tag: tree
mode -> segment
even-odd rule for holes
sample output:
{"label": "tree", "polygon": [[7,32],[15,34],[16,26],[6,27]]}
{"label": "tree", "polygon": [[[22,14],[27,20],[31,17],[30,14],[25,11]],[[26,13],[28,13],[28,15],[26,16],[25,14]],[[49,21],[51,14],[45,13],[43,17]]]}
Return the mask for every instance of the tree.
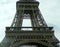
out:
{"label": "tree", "polygon": [[0,47],[2,47],[1,43],[0,42]]}

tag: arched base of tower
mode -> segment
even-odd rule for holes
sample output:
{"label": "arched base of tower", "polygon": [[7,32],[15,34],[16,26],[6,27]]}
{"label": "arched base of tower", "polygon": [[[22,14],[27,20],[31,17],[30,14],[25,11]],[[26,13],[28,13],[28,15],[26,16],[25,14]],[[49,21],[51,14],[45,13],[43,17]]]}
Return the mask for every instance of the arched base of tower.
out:
{"label": "arched base of tower", "polygon": [[16,40],[12,43],[13,44],[8,47],[50,47],[50,44],[42,41],[40,40],[36,40],[30,39],[32,40],[28,39],[29,40]]}
{"label": "arched base of tower", "polygon": [[48,47],[46,46],[38,43],[34,43],[32,42],[30,43],[25,43],[21,45],[16,46],[18,47]]}

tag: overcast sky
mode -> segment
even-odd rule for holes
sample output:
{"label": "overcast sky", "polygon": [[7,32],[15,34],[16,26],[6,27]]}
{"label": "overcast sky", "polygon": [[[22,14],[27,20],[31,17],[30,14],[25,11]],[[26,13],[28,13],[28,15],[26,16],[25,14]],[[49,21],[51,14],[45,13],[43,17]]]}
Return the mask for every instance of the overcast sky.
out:
{"label": "overcast sky", "polygon": [[[46,22],[49,26],[53,26],[54,28],[55,33],[54,33],[56,37],[60,40],[60,35],[59,37],[60,33],[60,0],[37,0],[40,2],[39,9],[40,9],[43,16]],[[5,35],[5,28],[6,26],[10,26],[12,22],[16,12],[16,1],[18,0],[0,0],[0,43],[2,41]]]}

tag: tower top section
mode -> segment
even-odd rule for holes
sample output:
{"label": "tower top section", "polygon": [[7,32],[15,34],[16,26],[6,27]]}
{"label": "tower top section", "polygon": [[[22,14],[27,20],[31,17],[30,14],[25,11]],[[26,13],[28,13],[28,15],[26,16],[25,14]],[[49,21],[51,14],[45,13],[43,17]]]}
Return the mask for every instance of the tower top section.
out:
{"label": "tower top section", "polygon": [[27,4],[31,3],[35,4],[35,3],[39,5],[39,2],[35,0],[20,0],[16,2],[19,3],[29,3]]}
{"label": "tower top section", "polygon": [[21,0],[19,0],[24,2],[25,1],[27,2],[28,1],[37,1],[35,0]]}

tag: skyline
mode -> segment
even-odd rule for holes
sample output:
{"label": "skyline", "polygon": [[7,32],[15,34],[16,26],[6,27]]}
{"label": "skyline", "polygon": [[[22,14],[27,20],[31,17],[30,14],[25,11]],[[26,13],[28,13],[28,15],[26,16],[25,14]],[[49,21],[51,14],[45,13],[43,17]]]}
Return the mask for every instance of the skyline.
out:
{"label": "skyline", "polygon": [[[44,0],[39,0],[41,1],[37,0],[40,2],[39,6],[40,12],[41,10],[42,15],[44,18],[48,26],[53,26],[55,28],[53,30],[56,32],[54,33],[56,37],[60,40],[60,35],[59,37],[60,33],[59,30],[60,32],[60,4],[59,6],[60,3],[59,2],[60,0],[46,0],[48,1]],[[2,41],[5,35],[5,27],[10,26],[12,22],[16,12],[16,1],[18,0],[1,0],[0,3],[0,43]]]}

